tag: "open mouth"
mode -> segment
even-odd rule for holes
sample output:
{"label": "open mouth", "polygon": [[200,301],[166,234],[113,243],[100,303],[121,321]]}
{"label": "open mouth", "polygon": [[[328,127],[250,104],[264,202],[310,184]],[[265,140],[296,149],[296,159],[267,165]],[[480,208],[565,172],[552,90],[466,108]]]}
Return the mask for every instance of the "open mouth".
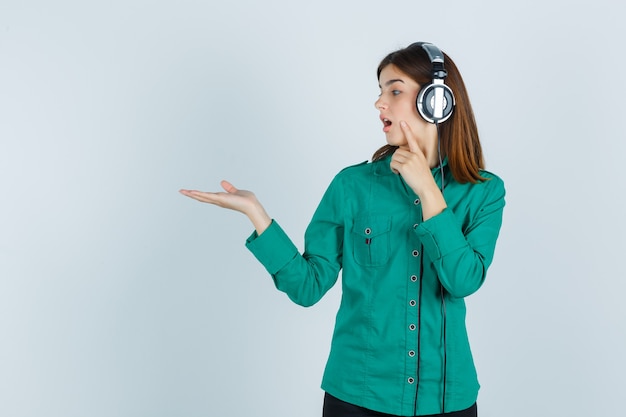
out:
{"label": "open mouth", "polygon": [[381,118],[382,121],[384,126],[383,125],[383,130],[385,133],[389,132],[389,131],[391,127],[392,123],[389,119],[385,118]]}

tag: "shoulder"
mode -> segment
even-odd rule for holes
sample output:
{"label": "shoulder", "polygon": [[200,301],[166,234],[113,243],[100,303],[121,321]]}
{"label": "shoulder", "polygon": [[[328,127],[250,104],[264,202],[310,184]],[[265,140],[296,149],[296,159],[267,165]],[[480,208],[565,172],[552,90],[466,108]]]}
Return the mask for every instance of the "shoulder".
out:
{"label": "shoulder", "polygon": [[[329,189],[337,192],[346,193],[352,195],[359,190],[369,189],[374,179],[381,177],[380,172],[384,169],[385,163],[381,161],[372,162],[364,161],[359,163],[346,167],[339,171],[334,177],[329,186]],[[387,169],[391,172],[389,168],[387,162]]]}
{"label": "shoulder", "polygon": [[481,204],[490,205],[494,204],[498,206],[504,206],[505,196],[506,192],[504,182],[499,176],[489,171],[481,170],[480,175],[485,179],[473,185],[476,191],[474,195],[478,200],[482,201]]}
{"label": "shoulder", "polygon": [[366,161],[342,168],[334,177],[328,186],[322,200],[324,202],[332,201],[334,205],[341,206],[349,198],[348,195],[352,195],[357,185],[363,183],[363,179],[370,177],[366,173],[370,168],[371,164]]}
{"label": "shoulder", "polygon": [[367,161],[365,161],[346,167],[339,171],[335,176],[333,182],[342,182],[346,180],[353,180],[359,177],[366,176],[370,171],[371,173],[372,163]]}
{"label": "shoulder", "polygon": [[497,175],[492,172],[485,170],[481,170],[480,175],[486,179],[478,183],[483,185],[483,188],[494,191],[498,191],[504,194],[505,190],[504,181]]}
{"label": "shoulder", "polygon": [[337,174],[337,177],[367,177],[371,175],[382,176],[393,174],[390,168],[390,162],[391,156],[372,162],[368,161],[364,161],[360,163],[346,167]]}
{"label": "shoulder", "polygon": [[483,177],[485,178],[494,179],[498,182],[503,182],[501,178],[496,174],[490,171],[482,169],[483,170],[479,170],[479,174]]}
{"label": "shoulder", "polygon": [[362,162],[351,165],[342,169],[337,175],[348,174],[354,173],[355,172],[359,172],[368,167],[368,165],[372,164],[366,160]]}
{"label": "shoulder", "polygon": [[445,193],[446,199],[463,201],[467,206],[478,207],[495,202],[504,202],[505,190],[504,181],[497,175],[490,171],[482,170],[478,172],[483,179],[474,183],[471,182],[459,183],[454,180],[446,184]]}

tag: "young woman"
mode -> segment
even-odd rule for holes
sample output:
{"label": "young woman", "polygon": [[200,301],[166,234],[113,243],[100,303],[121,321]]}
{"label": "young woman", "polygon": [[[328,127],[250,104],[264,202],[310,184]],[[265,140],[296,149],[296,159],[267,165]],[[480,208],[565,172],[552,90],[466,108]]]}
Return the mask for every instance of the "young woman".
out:
{"label": "young woman", "polygon": [[266,212],[252,192],[237,189],[226,181],[221,182],[225,192],[213,193],[181,189],[182,194],[200,201],[239,211],[250,219],[255,229],[245,244],[271,274],[277,288],[285,293],[296,303],[307,306],[315,303],[333,286],[342,270],[342,297],[322,385],[325,391],[324,416],[420,416],[424,415],[477,416],[476,401],[479,387],[466,332],[464,298],[480,288],[492,259],[502,220],[505,192],[503,182],[495,175],[486,171],[474,117],[463,81],[453,61],[432,44],[416,43],[390,54],[381,61],[377,72],[381,93],[375,104],[380,113],[387,144],[377,151],[370,162],[346,168],[335,177],[322,199],[305,234],[305,251],[301,254],[276,222]]}

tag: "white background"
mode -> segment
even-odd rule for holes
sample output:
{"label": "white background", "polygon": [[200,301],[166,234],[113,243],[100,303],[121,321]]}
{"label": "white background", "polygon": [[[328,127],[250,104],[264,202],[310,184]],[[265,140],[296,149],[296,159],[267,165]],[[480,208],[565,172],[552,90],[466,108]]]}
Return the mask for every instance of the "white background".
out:
{"label": "white background", "polygon": [[0,417],[171,416],[321,416],[322,393],[319,387],[340,295],[337,286],[314,308],[299,308],[274,288],[270,278],[243,245],[252,228],[244,217],[179,196],[178,188],[218,189],[221,178],[254,191],[301,249],[303,232],[327,184],[342,167],[366,160],[385,141],[373,102],[378,94],[375,66],[388,52],[422,39],[437,44],[455,60],[466,80],[478,122],[489,169],[505,179],[508,203],[496,257],[483,289],[468,299],[468,326],[482,386],[479,400],[480,416],[608,416],[623,408],[626,335],[624,240],[626,226],[621,209],[625,152],[623,22],[617,1],[360,1],[139,1],[0,1]]}

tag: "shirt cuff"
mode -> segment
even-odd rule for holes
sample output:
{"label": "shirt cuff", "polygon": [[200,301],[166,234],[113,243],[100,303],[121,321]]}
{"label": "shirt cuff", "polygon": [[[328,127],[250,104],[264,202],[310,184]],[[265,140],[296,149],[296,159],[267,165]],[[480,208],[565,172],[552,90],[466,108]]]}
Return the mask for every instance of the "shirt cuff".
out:
{"label": "shirt cuff", "polygon": [[291,240],[277,222],[273,220],[268,228],[259,236],[255,230],[246,241],[246,246],[271,275],[275,274],[279,271],[298,254],[298,250]]}
{"label": "shirt cuff", "polygon": [[418,225],[413,229],[424,245],[424,250],[430,255],[433,260],[439,259],[452,252],[466,246],[467,241],[461,230],[460,226],[456,219],[452,210],[447,207],[439,214]]}

